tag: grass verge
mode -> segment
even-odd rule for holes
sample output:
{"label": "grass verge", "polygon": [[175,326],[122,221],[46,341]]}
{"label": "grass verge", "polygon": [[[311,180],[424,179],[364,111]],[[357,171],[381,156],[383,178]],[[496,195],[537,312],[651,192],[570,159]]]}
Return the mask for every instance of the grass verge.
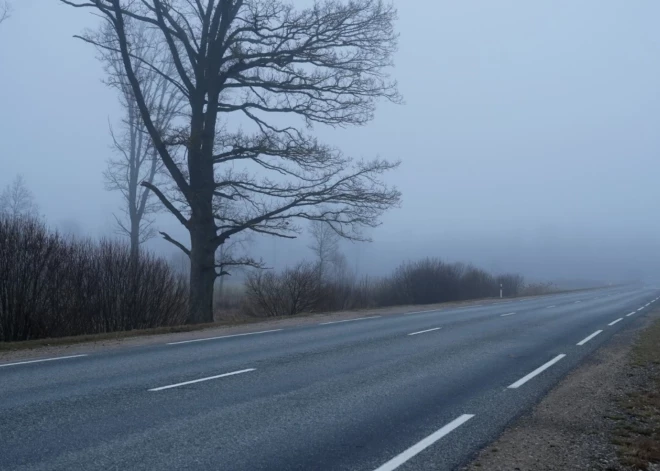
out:
{"label": "grass verge", "polygon": [[649,470],[652,464],[660,463],[660,320],[656,320],[649,328],[644,330],[633,349],[631,360],[632,371],[628,372],[629,377],[638,376],[640,379],[633,391],[618,399],[618,405],[622,415],[617,421],[618,425],[614,429],[613,443],[617,446],[617,452],[622,465],[637,470]]}

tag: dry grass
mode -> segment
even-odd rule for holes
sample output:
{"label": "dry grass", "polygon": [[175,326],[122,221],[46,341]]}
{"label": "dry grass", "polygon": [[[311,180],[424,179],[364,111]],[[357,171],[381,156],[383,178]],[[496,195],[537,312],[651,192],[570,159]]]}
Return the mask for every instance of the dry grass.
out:
{"label": "dry grass", "polygon": [[640,374],[643,379],[633,391],[620,399],[618,404],[625,417],[616,427],[613,441],[617,448],[621,464],[631,469],[638,470],[648,470],[653,463],[660,463],[660,319],[643,332],[633,351],[631,364],[634,371],[630,372],[628,376],[636,376]]}

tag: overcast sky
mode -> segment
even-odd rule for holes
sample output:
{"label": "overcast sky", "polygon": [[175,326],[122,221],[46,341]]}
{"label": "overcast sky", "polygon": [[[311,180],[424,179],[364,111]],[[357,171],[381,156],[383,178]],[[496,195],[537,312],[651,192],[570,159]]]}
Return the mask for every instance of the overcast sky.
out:
{"label": "overcast sky", "polygon": [[[346,253],[361,272],[378,273],[405,259],[428,255],[476,263],[493,270],[516,270],[537,278],[596,278],[605,280],[652,275],[660,260],[660,188],[657,182],[660,168],[660,28],[660,3],[654,0],[478,1],[398,0],[400,45],[393,74],[405,99],[405,105],[381,104],[374,121],[365,127],[339,131],[317,127],[318,136],[356,157],[402,159],[402,166],[388,178],[403,191],[403,206],[387,214],[381,227],[371,232],[375,242],[368,246],[347,246]],[[117,122],[121,113],[115,93],[101,83],[102,71],[93,48],[71,37],[96,21],[88,11],[71,9],[54,0],[14,0],[14,15],[0,27],[0,186],[6,185],[18,172],[24,175],[47,221],[54,226],[73,228],[94,236],[112,233],[112,213],[119,205],[118,195],[104,191],[101,174],[111,153],[108,122]],[[284,249],[308,256],[304,241],[257,244],[265,259],[285,263]],[[178,228],[173,218],[165,215],[159,219],[161,227]],[[171,251],[164,241],[151,244],[155,250]]]}

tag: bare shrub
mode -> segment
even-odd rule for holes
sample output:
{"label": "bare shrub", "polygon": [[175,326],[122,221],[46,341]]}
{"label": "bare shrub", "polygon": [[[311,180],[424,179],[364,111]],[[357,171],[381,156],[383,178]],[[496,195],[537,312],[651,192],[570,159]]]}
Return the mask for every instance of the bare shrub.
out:
{"label": "bare shrub", "polygon": [[511,274],[495,276],[477,267],[456,263],[448,263],[436,258],[427,258],[416,262],[407,262],[399,266],[390,277],[386,278],[379,283],[375,289],[375,295],[376,305],[385,306],[407,304],[427,304],[456,301],[499,296],[500,284],[502,284],[504,293],[507,297],[519,295],[524,284],[523,276]]}
{"label": "bare shrub", "polygon": [[378,279],[366,277],[358,280],[348,272],[345,261],[338,270],[321,278],[318,264],[303,263],[280,274],[272,272],[253,272],[248,277],[245,299],[244,313],[254,316],[280,316],[308,312],[322,312],[413,304],[430,304],[499,296],[500,283],[506,297],[518,296],[524,292],[524,277],[514,274],[508,274],[496,276],[476,267],[459,263],[448,263],[436,258],[427,258],[418,261],[402,263],[389,277]]}
{"label": "bare shrub", "polygon": [[448,264],[436,258],[427,258],[419,261],[402,263],[394,272],[392,276],[384,280],[379,290],[377,304],[382,306],[406,304],[426,304],[450,301],[459,299],[462,265]]}
{"label": "bare shrub", "polygon": [[183,278],[175,274],[166,262],[147,253],[141,254],[136,263],[131,259],[129,246],[120,243],[106,240],[94,244],[91,240],[64,238],[55,232],[49,232],[42,222],[25,217],[0,218],[0,342],[139,329],[184,323],[187,315],[186,295],[187,286]]}
{"label": "bare shrub", "polygon": [[318,278],[318,272],[314,264],[303,262],[292,268],[288,268],[280,274],[269,271],[258,271],[249,273],[246,284],[247,313],[254,316],[265,316],[272,317],[297,314],[305,312],[312,312],[317,304],[319,291]]}

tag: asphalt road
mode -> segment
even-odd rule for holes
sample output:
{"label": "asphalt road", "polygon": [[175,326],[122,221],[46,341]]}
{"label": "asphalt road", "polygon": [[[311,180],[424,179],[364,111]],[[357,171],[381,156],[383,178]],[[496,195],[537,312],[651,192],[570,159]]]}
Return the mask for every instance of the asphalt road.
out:
{"label": "asphalt road", "polygon": [[562,377],[619,330],[627,328],[650,309],[660,295],[660,289],[624,287],[478,305],[291,328],[281,330],[195,342],[156,345],[29,363],[0,363],[0,469],[34,470],[187,469],[201,470],[449,470],[457,467],[499,434],[505,425],[540,399]]}

